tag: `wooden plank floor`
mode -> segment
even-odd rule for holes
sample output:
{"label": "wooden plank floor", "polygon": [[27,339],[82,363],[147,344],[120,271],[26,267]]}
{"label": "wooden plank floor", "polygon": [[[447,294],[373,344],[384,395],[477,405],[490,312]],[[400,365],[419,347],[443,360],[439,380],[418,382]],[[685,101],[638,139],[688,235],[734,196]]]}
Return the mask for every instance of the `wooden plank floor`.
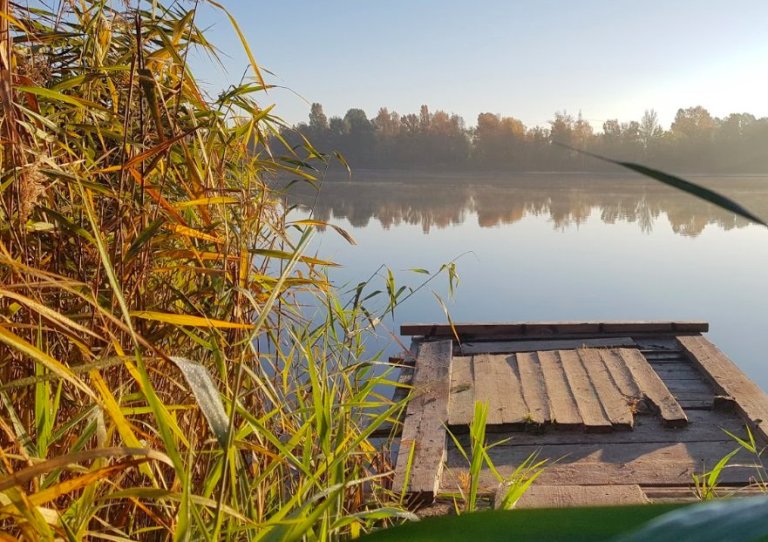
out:
{"label": "wooden plank floor", "polygon": [[[746,378],[720,351],[700,335],[708,326],[700,322],[573,322],[500,325],[472,324],[456,327],[472,336],[472,348],[452,347],[455,354],[446,355],[447,335],[441,326],[412,326],[407,330],[446,338],[437,342],[414,339],[419,354],[413,379],[417,400],[409,405],[404,424],[394,490],[403,477],[404,451],[413,450],[419,488],[408,489],[432,496],[463,490],[468,474],[467,461],[445,429],[451,429],[460,447],[471,449],[467,432],[476,400],[489,402],[488,443],[504,442],[489,449],[489,456],[501,476],[509,475],[532,454],[549,462],[522,506],[561,506],[685,499],[693,495],[693,474],[702,474],[739,446],[725,431],[744,437],[746,424],[754,430],[761,444],[768,440],[768,396]],[[748,486],[755,478],[754,458],[742,450],[722,473],[719,483],[736,488]],[[480,474],[480,492],[493,495],[500,483],[487,467]],[[577,335],[577,342],[562,341],[563,335]],[[424,370],[418,370],[422,358],[429,359]],[[419,395],[420,385],[427,390]]]}
{"label": "wooden plank floor", "polygon": [[[581,425],[586,431],[603,432],[631,429],[639,402],[645,400],[667,425],[681,426],[688,422],[682,408],[663,381],[636,348],[582,348],[520,352],[511,345],[510,350],[517,353],[492,354],[482,353],[471,356],[454,356],[452,360],[448,426],[459,432],[466,430],[473,416],[474,399],[487,402],[489,407],[487,422],[491,431],[512,429],[498,426],[562,424],[568,426]],[[694,385],[705,386],[697,381],[690,381],[685,393],[702,391]],[[515,343],[508,341],[493,343],[499,345]]]}

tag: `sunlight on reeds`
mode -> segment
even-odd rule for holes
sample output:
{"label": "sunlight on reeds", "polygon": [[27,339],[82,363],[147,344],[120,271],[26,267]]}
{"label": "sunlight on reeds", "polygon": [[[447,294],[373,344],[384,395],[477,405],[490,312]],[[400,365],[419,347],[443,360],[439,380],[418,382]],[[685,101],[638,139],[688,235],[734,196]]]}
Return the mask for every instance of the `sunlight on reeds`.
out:
{"label": "sunlight on reeds", "polygon": [[[390,382],[390,370],[365,357],[364,333],[374,319],[361,303],[344,305],[329,286],[324,269],[332,263],[304,254],[317,220],[290,222],[280,195],[268,183],[277,173],[313,183],[316,172],[306,159],[323,160],[307,141],[298,149],[287,147],[281,136],[282,121],[257,101],[268,87],[234,20],[233,24],[252,63],[251,78],[212,99],[200,88],[186,61],[193,47],[217,56],[196,25],[192,5],[140,2],[138,7],[105,1],[63,3],[59,14],[0,1],[0,79],[2,158],[0,205],[0,529],[9,536],[36,539],[318,539],[357,534],[407,515],[387,489],[391,472],[386,447],[373,447],[369,436],[403,409],[380,394]],[[307,314],[300,297],[325,310]]]}

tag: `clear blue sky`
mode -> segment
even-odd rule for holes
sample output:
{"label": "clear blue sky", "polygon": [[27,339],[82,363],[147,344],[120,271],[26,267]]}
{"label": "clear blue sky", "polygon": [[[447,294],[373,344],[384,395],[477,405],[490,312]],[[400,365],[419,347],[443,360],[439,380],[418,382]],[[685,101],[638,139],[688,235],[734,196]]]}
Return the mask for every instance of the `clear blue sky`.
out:
{"label": "clear blue sky", "polygon": [[[749,112],[768,117],[768,0],[454,0],[275,0],[269,3],[253,0],[222,0],[242,26],[259,64],[273,73],[270,82],[290,88],[291,92],[273,90],[263,103],[277,103],[276,112],[290,123],[306,120],[310,102],[321,102],[328,116],[344,114],[349,107],[361,107],[372,118],[382,105],[402,113],[417,112],[420,104],[462,115],[469,126],[475,124],[478,113],[486,111],[519,118],[527,125],[545,125],[556,111],[580,112],[598,129],[605,119],[638,120],[646,108],[655,108],[667,128],[678,107],[702,105],[719,117],[731,112]],[[242,77],[248,62],[226,18],[207,5],[201,8],[197,22],[225,56],[226,73],[206,65],[201,76],[212,90]]]}

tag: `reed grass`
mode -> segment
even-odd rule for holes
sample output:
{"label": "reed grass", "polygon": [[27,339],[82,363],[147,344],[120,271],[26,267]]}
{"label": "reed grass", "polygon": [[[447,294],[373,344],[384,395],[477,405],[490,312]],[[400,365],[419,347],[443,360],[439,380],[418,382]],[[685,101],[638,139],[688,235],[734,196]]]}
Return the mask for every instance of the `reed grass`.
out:
{"label": "reed grass", "polygon": [[[210,98],[198,83],[186,60],[193,48],[216,58],[216,50],[195,24],[195,3],[83,1],[61,3],[57,13],[0,0],[0,135],[2,142],[0,189],[0,530],[2,539],[325,540],[354,535],[408,516],[388,489],[391,470],[386,451],[373,446],[369,436],[403,407],[379,394],[391,376],[365,355],[365,336],[377,319],[357,298],[351,305],[341,301],[326,279],[327,262],[306,253],[316,220],[292,220],[269,180],[279,174],[313,183],[323,157],[308,143],[289,149],[279,134],[284,122],[261,103],[268,87],[236,22],[229,17],[251,62],[252,74],[241,84]],[[309,298],[319,310],[308,315],[304,302]]]}

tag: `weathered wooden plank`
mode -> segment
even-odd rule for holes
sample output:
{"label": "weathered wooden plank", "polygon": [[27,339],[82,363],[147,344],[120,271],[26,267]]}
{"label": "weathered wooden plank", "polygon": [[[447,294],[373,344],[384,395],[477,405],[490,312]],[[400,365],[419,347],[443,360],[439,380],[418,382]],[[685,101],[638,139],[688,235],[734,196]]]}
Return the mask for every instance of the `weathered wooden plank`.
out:
{"label": "weathered wooden plank", "polygon": [[549,400],[550,416],[554,424],[564,427],[583,425],[582,419],[577,405],[567,381],[558,352],[541,352],[537,354]]}
{"label": "weathered wooden plank", "polygon": [[448,421],[449,373],[452,350],[452,341],[420,342],[414,370],[413,383],[415,395],[408,404],[396,466],[394,480],[395,491],[401,491],[405,483],[406,473],[409,467],[409,450],[413,449],[413,461],[410,467],[410,478],[407,489],[409,493],[418,495],[419,500],[432,500],[438,489],[441,471],[444,465],[446,454],[444,424]]}
{"label": "weathered wooden plank", "polygon": [[692,411],[703,410],[712,410],[714,407],[712,399],[708,399],[704,400],[700,399],[687,399],[679,398],[678,402],[687,414]]}
{"label": "weathered wooden plank", "polygon": [[641,349],[641,352],[649,362],[685,362],[687,361],[682,351],[663,351],[645,350]]}
{"label": "weathered wooden plank", "polygon": [[482,354],[473,356],[475,400],[489,402],[487,425],[514,424],[525,424],[528,420],[528,409],[523,398],[518,374],[515,367],[509,365],[506,355],[495,355]]}
{"label": "weathered wooden plank", "polygon": [[642,394],[632,374],[622,360],[619,353],[613,350],[599,351],[601,360],[613,379],[622,395],[629,401],[636,402],[642,399]]}
{"label": "weathered wooden plank", "polygon": [[715,395],[712,393],[703,393],[695,392],[691,393],[683,392],[678,392],[675,396],[678,402],[687,401],[699,401],[708,404],[709,408],[714,408]]}
{"label": "weathered wooden plank", "polygon": [[661,379],[640,353],[633,349],[620,349],[616,351],[632,374],[644,396],[658,409],[659,414],[666,425],[675,426],[686,425],[687,418],[682,408]]}
{"label": "weathered wooden plank", "polygon": [[[497,323],[461,323],[454,326],[458,335],[487,336],[502,336],[517,337],[532,336],[543,337],[567,334],[593,334],[610,333],[618,331],[622,333],[682,332],[691,333],[708,331],[709,327],[706,322],[694,321],[678,321],[668,322],[646,321],[600,322],[596,321],[582,322],[552,321],[553,322]],[[432,324],[404,323],[400,329],[401,335],[408,336],[416,335],[437,337],[442,336],[449,337],[453,336],[453,331],[448,324]]]}
{"label": "weathered wooden plank", "polygon": [[670,352],[680,351],[680,347],[674,336],[663,335],[661,336],[633,336],[639,348],[645,353],[645,351]]}
{"label": "weathered wooden plank", "polygon": [[[700,501],[690,486],[674,486],[672,487],[643,487],[642,490],[651,502],[656,503],[666,503],[695,502]],[[765,491],[762,487],[752,486],[754,487],[734,485],[726,486],[718,484],[717,491],[717,495],[724,498],[737,497],[743,497],[764,495]]]}
{"label": "weathered wooden plank", "polygon": [[632,397],[623,395],[617,386],[602,359],[600,351],[592,349],[578,349],[577,352],[602,406],[605,414],[615,428],[630,429],[634,424],[633,408],[635,402]]}
{"label": "weathered wooden plank", "polygon": [[413,380],[414,369],[413,366],[405,365],[401,365],[399,368],[399,373],[397,381],[397,385],[394,389],[392,398],[393,402],[397,402],[406,398],[412,389],[411,385]]}
{"label": "weathered wooden plank", "polygon": [[669,391],[676,397],[682,396],[682,394],[694,394],[714,396],[714,391],[709,383],[707,383],[700,379],[670,379],[664,381]]}
{"label": "weathered wooden plank", "polygon": [[486,353],[513,353],[570,349],[585,347],[597,348],[604,347],[628,347],[635,346],[635,342],[630,337],[610,337],[608,338],[597,338],[550,340],[508,341],[496,341],[466,342],[461,344],[461,351],[463,355]]}
{"label": "weathered wooden plank", "polygon": [[[537,479],[537,484],[550,485],[620,485],[624,484],[655,485],[692,485],[692,477],[694,473],[700,474],[710,469],[724,456],[735,449],[734,442],[729,439],[718,442],[698,442],[671,444],[639,443],[611,445],[575,445],[547,446],[542,450],[540,446],[498,447],[491,448],[488,453],[496,468],[502,476],[511,475],[516,467],[532,454],[539,451],[538,459],[559,460],[548,465]],[[737,453],[732,463],[735,467],[722,470],[720,482],[726,484],[733,483],[748,484],[755,476],[754,460],[746,451]],[[448,490],[453,487],[451,482],[459,477],[461,472],[466,473],[466,460],[452,448],[448,452],[446,470],[441,483],[441,490]],[[481,486],[485,490],[495,490],[498,484],[497,477],[487,469],[483,469],[479,477]]]}
{"label": "weathered wooden plank", "polygon": [[746,376],[730,359],[708,340],[700,335],[691,337],[678,337],[677,340],[686,354],[708,377],[718,395],[725,395],[733,397],[739,412],[743,414],[764,438],[768,438],[768,395]]}
{"label": "weathered wooden plank", "polygon": [[461,425],[469,425],[473,419],[474,413],[474,406],[475,396],[472,358],[468,356],[454,356],[451,361],[450,380],[450,390],[448,423],[449,427],[453,427]]}
{"label": "weathered wooden plank", "polygon": [[610,419],[605,415],[602,406],[590,379],[581,361],[578,353],[574,350],[563,350],[558,352],[571,391],[575,400],[586,431],[604,432],[613,430]]}
{"label": "weathered wooden plank", "polygon": [[655,365],[651,363],[652,366],[656,372],[665,382],[668,380],[680,380],[684,379],[704,381],[704,375],[688,361],[681,361],[683,362],[661,364]]}
{"label": "weathered wooden plank", "polygon": [[520,377],[522,392],[524,400],[527,406],[531,422],[540,425],[551,422],[551,417],[548,396],[541,367],[538,359],[536,353],[520,353],[515,356],[517,361]]}
{"label": "weathered wooden plank", "polygon": [[628,333],[640,331],[645,332],[657,332],[664,333],[673,331],[674,327],[673,322],[655,321],[648,322],[606,322],[601,327],[601,331],[612,333]]}
{"label": "weathered wooden plank", "polygon": [[[488,443],[503,447],[528,446],[540,446],[543,450],[552,445],[567,444],[596,444],[607,446],[618,444],[643,443],[672,444],[682,442],[719,442],[729,438],[725,431],[729,431],[737,436],[745,437],[744,422],[739,414],[709,410],[692,410],[687,413],[691,423],[683,427],[662,427],[654,417],[639,414],[635,420],[635,428],[631,431],[619,431],[611,433],[587,433],[577,430],[550,430],[534,433],[520,432],[505,440],[505,435],[489,435]],[[468,447],[470,443],[468,435],[458,435],[457,439],[463,446]]]}
{"label": "weathered wooden plank", "polygon": [[493,356],[487,355],[472,356],[475,400],[483,402],[488,404],[487,424],[492,425],[497,425],[502,423],[502,417],[501,406],[496,399],[499,395],[500,389]]}
{"label": "weathered wooden plank", "polygon": [[547,485],[533,484],[517,502],[516,508],[565,508],[583,506],[612,506],[645,504],[650,502],[638,484],[622,485]]}
{"label": "weathered wooden plank", "polygon": [[508,356],[503,355],[501,356],[493,356],[498,360],[496,365],[497,369],[496,375],[499,380],[499,396],[497,400],[501,408],[502,416],[502,423],[507,424],[532,423],[529,406],[525,400],[520,379],[520,371],[518,366],[516,357],[514,355]]}
{"label": "weathered wooden plank", "polygon": [[[725,430],[741,437],[746,437],[744,423],[740,415],[723,411],[707,410],[693,410],[688,412],[690,423],[680,428],[665,427],[659,424],[655,415],[637,415],[634,430],[605,433],[588,433],[574,429],[563,430],[555,425],[544,431],[535,433],[519,432],[513,434],[506,440],[507,435],[489,435],[488,443],[503,447],[528,446],[539,446],[545,449],[549,446],[563,444],[601,444],[608,447],[614,444],[645,443],[667,444],[697,442],[717,442],[729,439]],[[467,449],[470,444],[470,436],[458,434],[457,439]]]}

